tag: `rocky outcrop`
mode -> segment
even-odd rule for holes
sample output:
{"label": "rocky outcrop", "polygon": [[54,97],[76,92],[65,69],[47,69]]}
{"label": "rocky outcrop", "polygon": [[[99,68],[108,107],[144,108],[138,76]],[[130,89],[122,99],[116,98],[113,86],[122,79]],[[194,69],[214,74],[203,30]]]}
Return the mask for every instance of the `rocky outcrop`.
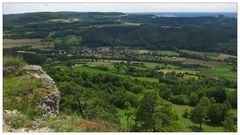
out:
{"label": "rocky outcrop", "polygon": [[47,75],[45,71],[43,70],[42,70],[41,66],[33,65],[27,65],[23,67],[24,71],[25,71],[27,76],[31,78],[41,79],[45,86],[46,87],[49,89],[51,89],[51,93],[44,97],[43,98],[42,103],[42,107],[44,111],[44,116],[55,115],[59,113],[59,108],[60,94],[57,87],[56,87],[55,83],[51,77]]}
{"label": "rocky outcrop", "polygon": [[57,90],[44,97],[43,100],[44,116],[55,115],[59,113],[59,106],[60,94],[58,90]]}

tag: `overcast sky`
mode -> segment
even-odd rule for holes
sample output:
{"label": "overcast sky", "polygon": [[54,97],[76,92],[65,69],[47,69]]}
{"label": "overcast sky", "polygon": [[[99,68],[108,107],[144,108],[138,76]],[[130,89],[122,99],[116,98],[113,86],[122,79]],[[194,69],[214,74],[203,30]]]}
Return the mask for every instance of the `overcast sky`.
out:
{"label": "overcast sky", "polygon": [[237,12],[237,4],[235,3],[4,3],[3,8],[3,13],[6,14],[26,13],[31,12],[43,12],[48,11],[52,12],[61,11],[68,11],[89,12],[93,12],[97,11],[102,12]]}

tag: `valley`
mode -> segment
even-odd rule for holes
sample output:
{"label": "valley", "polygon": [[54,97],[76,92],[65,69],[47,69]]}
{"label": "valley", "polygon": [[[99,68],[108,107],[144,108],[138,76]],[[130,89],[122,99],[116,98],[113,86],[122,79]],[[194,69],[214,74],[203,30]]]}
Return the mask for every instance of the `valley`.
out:
{"label": "valley", "polygon": [[[58,132],[110,132],[191,132],[237,132],[237,83],[236,18],[223,16],[185,17],[158,17],[153,14],[131,14],[115,12],[104,13],[98,12],[58,12],[54,13],[40,12],[22,14],[4,15],[3,48],[3,67],[4,71],[3,82],[3,108],[9,112],[17,112],[16,116],[8,112],[4,116],[4,122],[15,130],[25,129],[29,131],[45,129]],[[54,105],[49,108],[43,105],[45,96],[54,101]],[[46,80],[39,73],[48,74],[47,82],[51,82],[51,86],[45,84]],[[32,65],[38,65],[41,72],[32,70],[25,67],[36,67]],[[59,91],[51,96],[52,89]],[[46,110],[52,112],[48,114]]]}

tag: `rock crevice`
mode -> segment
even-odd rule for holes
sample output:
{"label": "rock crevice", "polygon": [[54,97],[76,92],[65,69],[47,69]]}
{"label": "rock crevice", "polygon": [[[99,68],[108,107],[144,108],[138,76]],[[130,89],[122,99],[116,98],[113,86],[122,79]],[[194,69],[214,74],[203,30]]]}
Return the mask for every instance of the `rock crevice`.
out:
{"label": "rock crevice", "polygon": [[49,89],[51,89],[51,93],[44,97],[43,96],[42,103],[42,107],[44,111],[44,112],[43,116],[56,115],[59,113],[59,109],[60,93],[56,85],[55,84],[54,80],[49,76],[46,73],[42,68],[41,66],[33,65],[27,65],[22,68],[26,71],[26,72],[29,77],[32,78],[41,79],[44,85]]}

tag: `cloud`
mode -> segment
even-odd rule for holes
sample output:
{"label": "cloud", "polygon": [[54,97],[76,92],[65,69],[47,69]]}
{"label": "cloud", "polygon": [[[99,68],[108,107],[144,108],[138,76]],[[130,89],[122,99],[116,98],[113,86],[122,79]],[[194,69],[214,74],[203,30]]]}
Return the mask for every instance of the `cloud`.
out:
{"label": "cloud", "polygon": [[3,13],[6,14],[24,13],[31,12],[44,12],[48,11],[49,12],[66,11],[87,12],[237,12],[237,4],[235,3],[4,3],[3,8]]}

